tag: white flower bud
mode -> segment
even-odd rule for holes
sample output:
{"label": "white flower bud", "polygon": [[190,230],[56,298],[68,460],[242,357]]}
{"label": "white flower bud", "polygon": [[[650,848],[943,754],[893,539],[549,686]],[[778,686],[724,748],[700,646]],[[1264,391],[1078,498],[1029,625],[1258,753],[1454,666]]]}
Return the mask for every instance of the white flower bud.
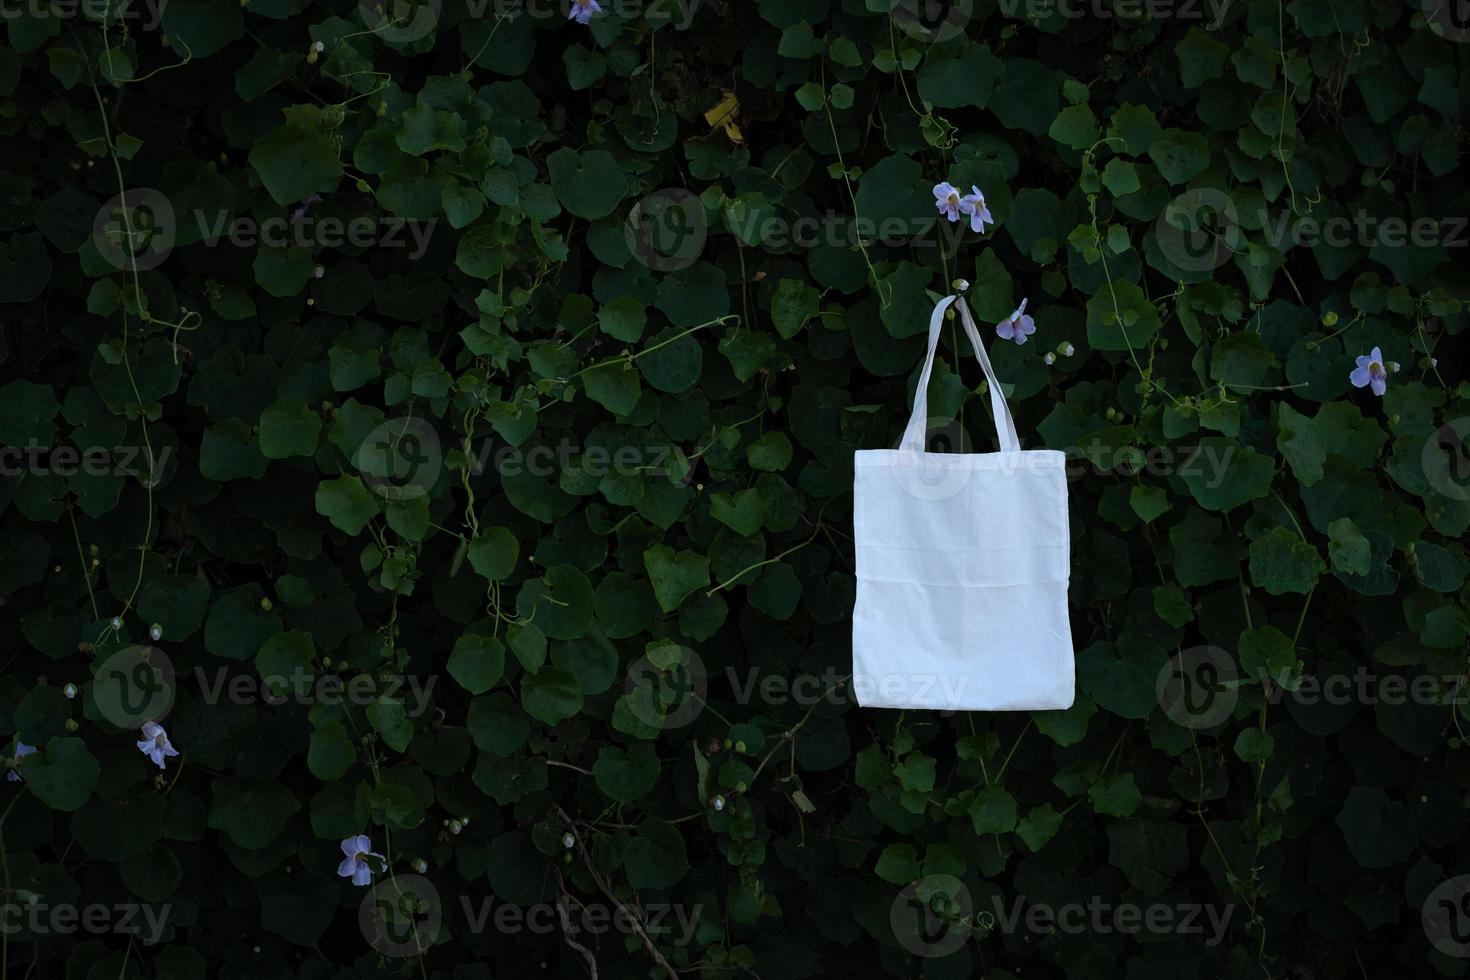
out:
{"label": "white flower bud", "polygon": [[1050,365],[1054,364],[1056,359],[1055,353],[1047,352],[1043,359],[1045,364]]}

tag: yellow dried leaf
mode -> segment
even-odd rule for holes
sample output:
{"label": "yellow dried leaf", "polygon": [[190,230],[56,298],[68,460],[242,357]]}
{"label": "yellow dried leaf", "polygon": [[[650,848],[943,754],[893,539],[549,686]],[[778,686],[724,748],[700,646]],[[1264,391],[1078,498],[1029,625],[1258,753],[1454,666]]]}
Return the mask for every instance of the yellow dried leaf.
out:
{"label": "yellow dried leaf", "polygon": [[720,102],[705,113],[705,119],[712,128],[719,126],[723,128],[727,136],[734,143],[739,144],[743,142],[743,136],[735,118],[739,108],[739,101],[733,92],[725,91]]}

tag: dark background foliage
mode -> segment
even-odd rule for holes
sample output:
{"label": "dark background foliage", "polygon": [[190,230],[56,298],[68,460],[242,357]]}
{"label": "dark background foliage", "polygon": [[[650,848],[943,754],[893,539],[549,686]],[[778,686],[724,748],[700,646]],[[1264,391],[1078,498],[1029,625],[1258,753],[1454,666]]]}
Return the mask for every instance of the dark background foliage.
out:
{"label": "dark background foliage", "polygon": [[[102,906],[100,925],[70,931],[43,917],[3,935],[6,976],[181,978],[599,976],[1383,977],[1465,973],[1466,907],[1466,459],[1466,28],[1450,10],[1368,0],[1152,4],[900,3],[848,0],[612,4],[583,26],[552,4],[405,7],[394,22],[348,2],[170,0],[163,6],[8,7],[0,66],[0,437],[10,454],[0,500],[0,720],[26,755],[0,811],[6,913]],[[1024,439],[1069,453],[1078,698],[1070,711],[1004,714],[862,711],[850,697],[852,451],[894,445],[907,415],[929,309],[960,278],[987,326],[1028,296],[1039,329],[1024,347],[988,338]],[[946,328],[929,405],[951,444],[990,450],[988,402],[964,342]],[[165,662],[175,672],[165,726],[179,757],[150,764],[115,686]],[[981,236],[935,219],[932,184],[982,187],[999,225]],[[337,876],[340,840],[363,833],[384,859],[369,890]],[[1348,383],[1355,358],[1377,347],[1395,365],[1382,398]],[[1020,909],[1089,910],[1082,919],[1010,918]],[[138,906],[163,914],[157,934],[139,931]],[[327,241],[333,222],[364,236]]]}

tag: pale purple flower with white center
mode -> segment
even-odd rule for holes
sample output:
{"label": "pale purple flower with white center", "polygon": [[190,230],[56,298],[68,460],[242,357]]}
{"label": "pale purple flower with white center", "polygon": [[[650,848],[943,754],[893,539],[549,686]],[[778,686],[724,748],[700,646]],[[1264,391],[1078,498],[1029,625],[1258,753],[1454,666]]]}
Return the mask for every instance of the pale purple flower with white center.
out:
{"label": "pale purple flower with white center", "polygon": [[359,886],[366,886],[371,883],[373,868],[369,862],[369,858],[384,860],[382,856],[372,851],[370,839],[367,835],[357,835],[341,840],[341,849],[345,856],[339,864],[338,871],[339,876],[350,878],[353,884]]}
{"label": "pale purple flower with white center", "polygon": [[7,779],[12,782],[19,782],[23,780],[18,771],[18,765],[20,760],[27,756],[36,752],[37,750],[35,746],[28,745],[17,740],[13,759],[16,765],[16,767],[10,769],[7,774]]}
{"label": "pale purple flower with white center", "polygon": [[985,201],[984,195],[977,186],[972,185],[972,192],[960,199],[961,211],[969,216],[972,230],[978,233],[984,232],[987,223],[993,225],[995,221]]}
{"label": "pale purple flower with white center", "polygon": [[164,728],[156,722],[151,721],[144,724],[141,730],[142,737],[136,744],[139,750],[161,769],[165,768],[164,758],[169,757],[176,757],[180,754],[172,745]]}
{"label": "pale purple flower with white center", "polygon": [[[293,210],[292,215],[294,219],[300,219],[306,216],[311,206],[321,202],[322,198],[319,193],[313,192],[305,198],[301,200]],[[319,46],[316,50],[321,50]]]}
{"label": "pale purple flower with white center", "polygon": [[959,221],[963,203],[962,198],[957,188],[947,182],[940,182],[933,187],[937,210],[951,222]]}
{"label": "pale purple flower with white center", "polygon": [[572,0],[569,10],[568,19],[573,20],[580,24],[588,24],[594,14],[600,13],[604,10],[596,0]]}
{"label": "pale purple flower with white center", "polygon": [[1381,397],[1385,394],[1388,371],[1385,365],[1380,348],[1375,346],[1369,354],[1356,357],[1356,368],[1350,373],[1350,381],[1356,387],[1370,387],[1374,394]]}
{"label": "pale purple flower with white center", "polygon": [[1024,345],[1027,337],[1035,333],[1036,328],[1033,318],[1025,313],[1028,300],[1023,298],[1021,304],[1009,317],[997,324],[996,329],[998,335],[1004,340],[1013,340],[1019,345]]}

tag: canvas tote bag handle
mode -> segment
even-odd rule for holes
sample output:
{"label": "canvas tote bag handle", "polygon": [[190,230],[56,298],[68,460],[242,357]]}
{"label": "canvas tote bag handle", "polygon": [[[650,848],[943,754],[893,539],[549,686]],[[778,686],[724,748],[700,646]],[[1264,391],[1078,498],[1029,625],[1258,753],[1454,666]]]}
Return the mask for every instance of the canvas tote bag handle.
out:
{"label": "canvas tote bag handle", "polygon": [[1001,452],[1019,452],[1020,448],[1015,426],[994,371],[967,304],[958,296],[952,295],[944,298],[934,308],[929,329],[927,356],[917,386],[912,414],[899,447],[901,451],[923,452],[927,420],[927,387],[929,383],[945,310],[956,301],[963,327],[971,341],[988,383],[989,394]]}

